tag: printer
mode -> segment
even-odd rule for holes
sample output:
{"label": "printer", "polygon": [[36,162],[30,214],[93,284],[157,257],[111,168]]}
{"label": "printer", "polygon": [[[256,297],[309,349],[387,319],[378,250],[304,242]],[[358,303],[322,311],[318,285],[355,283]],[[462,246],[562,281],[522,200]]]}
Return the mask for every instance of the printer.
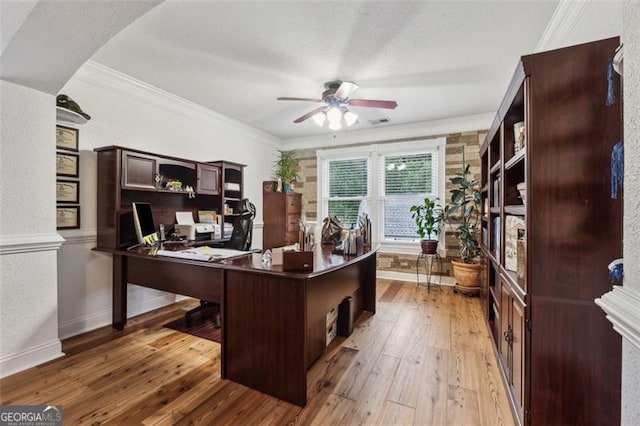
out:
{"label": "printer", "polygon": [[177,223],[174,225],[174,229],[177,236],[185,239],[189,241],[202,241],[218,239],[220,238],[220,226],[215,223],[194,223],[192,212],[176,212],[176,219]]}

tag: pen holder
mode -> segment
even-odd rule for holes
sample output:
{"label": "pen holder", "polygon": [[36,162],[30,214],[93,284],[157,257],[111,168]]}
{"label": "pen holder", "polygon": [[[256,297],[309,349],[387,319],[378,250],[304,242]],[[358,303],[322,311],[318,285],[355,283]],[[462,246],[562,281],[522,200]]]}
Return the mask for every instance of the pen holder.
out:
{"label": "pen holder", "polygon": [[283,254],[283,264],[282,271],[313,271],[313,252],[309,251],[284,251]]}

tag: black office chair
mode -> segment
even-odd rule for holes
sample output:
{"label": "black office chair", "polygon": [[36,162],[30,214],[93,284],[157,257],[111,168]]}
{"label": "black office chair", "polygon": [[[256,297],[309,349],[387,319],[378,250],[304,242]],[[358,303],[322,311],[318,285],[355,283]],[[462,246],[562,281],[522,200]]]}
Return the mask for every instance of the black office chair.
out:
{"label": "black office chair", "polygon": [[233,227],[233,231],[230,240],[223,247],[235,250],[247,251],[250,250],[252,239],[252,228],[256,213],[255,205],[247,199],[242,199],[238,204],[237,208],[240,215],[234,220]]}
{"label": "black office chair", "polygon": [[[234,219],[233,226],[233,231],[229,241],[227,241],[222,247],[234,250],[246,251],[250,250],[252,239],[252,233],[253,223],[256,213],[255,205],[247,199],[242,199],[238,204],[239,216]],[[185,313],[185,321],[188,328],[191,324],[193,315],[199,312],[211,311],[215,324],[216,329],[220,327],[220,311],[218,303],[209,302],[204,300],[200,300],[200,306],[192,309]]]}

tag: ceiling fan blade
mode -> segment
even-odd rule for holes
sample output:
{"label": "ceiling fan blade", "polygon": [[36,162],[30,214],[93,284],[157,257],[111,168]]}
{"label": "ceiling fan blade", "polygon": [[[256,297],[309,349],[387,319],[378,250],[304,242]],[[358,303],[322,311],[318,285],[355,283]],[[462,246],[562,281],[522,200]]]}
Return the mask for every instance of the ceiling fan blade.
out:
{"label": "ceiling fan blade", "polygon": [[382,108],[389,109],[395,109],[397,106],[397,101],[378,100],[354,99],[346,101],[350,106],[363,107]]}
{"label": "ceiling fan blade", "polygon": [[287,97],[278,97],[277,100],[292,101],[298,101],[317,102],[323,102],[323,100],[322,99],[308,98]]}
{"label": "ceiling fan blade", "polygon": [[351,94],[357,90],[359,86],[356,84],[352,82],[342,82],[342,83],[339,88],[338,88],[334,94],[334,97],[338,99],[344,99],[348,98]]}
{"label": "ceiling fan blade", "polygon": [[323,111],[327,108],[326,106],[322,106],[315,109],[300,117],[293,121],[295,123],[300,123],[306,120],[316,114]]}

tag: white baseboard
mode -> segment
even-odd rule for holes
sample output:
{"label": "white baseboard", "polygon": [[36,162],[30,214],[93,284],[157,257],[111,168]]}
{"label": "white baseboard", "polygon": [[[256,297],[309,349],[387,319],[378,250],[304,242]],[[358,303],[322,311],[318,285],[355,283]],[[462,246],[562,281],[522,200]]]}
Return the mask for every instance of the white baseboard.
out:
{"label": "white baseboard", "polygon": [[[69,321],[59,323],[58,330],[59,338],[64,339],[97,329],[112,324],[112,310],[105,310],[100,312],[85,316]],[[168,294],[164,294],[153,298],[147,299],[127,307],[128,318],[175,303],[174,295]]]}
{"label": "white baseboard", "polygon": [[10,354],[0,358],[0,378],[6,377],[24,370],[52,360],[64,356],[62,349],[61,343],[58,338],[53,341],[30,348],[13,354]]}
{"label": "white baseboard", "polygon": [[[415,273],[405,273],[393,271],[377,270],[376,273],[378,278],[407,281],[409,282],[416,283],[416,279],[417,277]],[[438,283],[441,277],[440,284],[444,286],[455,286],[455,278],[448,276],[432,276],[431,281],[433,283]],[[420,283],[426,283],[426,275],[420,273]]]}

